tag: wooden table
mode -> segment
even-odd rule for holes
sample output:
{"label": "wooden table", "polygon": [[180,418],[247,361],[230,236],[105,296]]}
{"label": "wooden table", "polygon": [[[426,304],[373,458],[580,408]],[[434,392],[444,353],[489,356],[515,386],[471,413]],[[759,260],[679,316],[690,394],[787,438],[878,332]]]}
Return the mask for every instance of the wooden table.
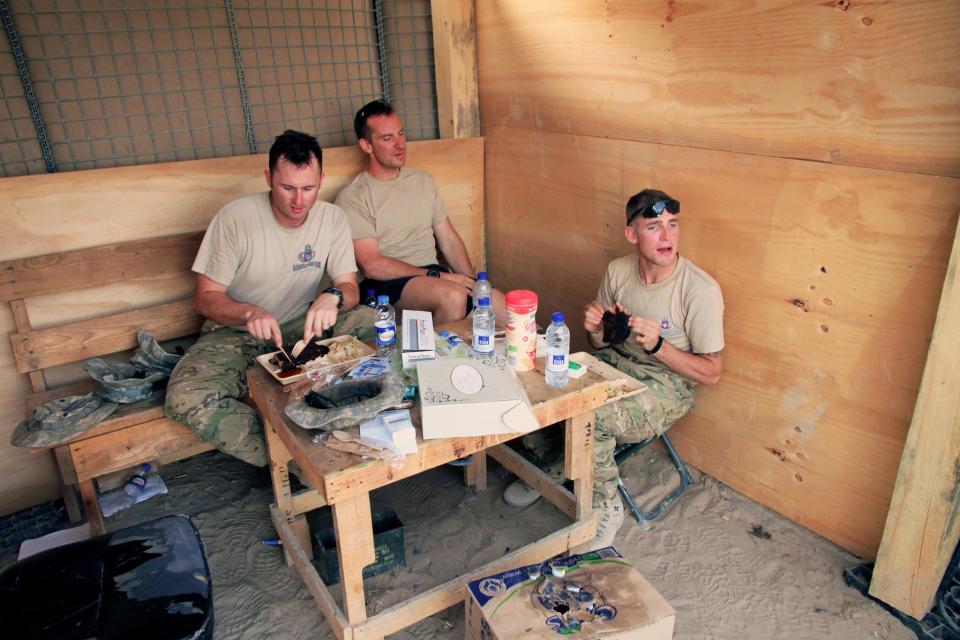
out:
{"label": "wooden table", "polygon": [[[594,409],[609,401],[644,390],[642,384],[586,354],[579,354],[590,360],[590,371],[561,389],[550,388],[544,381],[542,360],[535,370],[518,374],[541,427],[565,421],[565,476],[573,481],[574,491],[568,491],[503,443],[521,434],[423,440],[418,437],[419,453],[407,455],[402,467],[333,450],[311,441],[314,432],[296,426],[282,413],[289,397],[284,388],[259,367],[249,370],[250,395],[263,416],[275,498],[270,514],[283,544],[287,562],[298,570],[338,639],[378,639],[464,601],[466,582],[486,575],[545,560],[594,537],[596,524],[591,510]],[[369,492],[473,453],[473,463],[466,468],[466,482],[479,491],[486,487],[486,454],[530,484],[573,520],[573,524],[465,574],[367,618],[362,569],[375,561],[375,553]],[[343,594],[343,609],[339,608],[311,561],[312,549],[305,513],[325,505],[332,508]],[[313,488],[292,494],[287,465],[294,459]]]}

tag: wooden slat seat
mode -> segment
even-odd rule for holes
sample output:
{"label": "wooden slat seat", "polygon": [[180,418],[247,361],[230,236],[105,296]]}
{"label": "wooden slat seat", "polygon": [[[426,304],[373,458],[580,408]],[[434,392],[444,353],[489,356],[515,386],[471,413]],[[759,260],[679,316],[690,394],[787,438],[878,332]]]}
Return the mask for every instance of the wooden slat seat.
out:
{"label": "wooden slat seat", "polygon": [[[11,305],[17,330],[10,338],[15,370],[28,376],[35,391],[25,397],[25,415],[44,402],[68,395],[87,393],[96,387],[93,380],[86,379],[53,389],[47,389],[46,372],[53,367],[81,363],[89,359],[130,350],[138,346],[137,333],[143,329],[161,341],[198,334],[203,320],[195,311],[190,298],[108,314],[34,330],[27,313],[27,300],[38,297],[189,271],[203,234],[191,233],[120,243],[10,261],[0,263],[0,298]],[[75,494],[78,488],[94,533],[104,530],[94,479],[151,460],[174,460],[212,449],[211,445],[200,440],[190,429],[167,418],[163,412],[163,393],[143,401],[121,406],[102,423],[53,448],[63,484],[63,493],[70,520],[77,521],[81,515]]]}
{"label": "wooden slat seat", "polygon": [[191,299],[125,312],[46,329],[19,333],[10,337],[18,372],[25,373],[69,363],[84,361],[90,358],[135,348],[137,344],[137,332],[142,329],[149,332],[159,341],[198,333],[204,320],[195,313]]}

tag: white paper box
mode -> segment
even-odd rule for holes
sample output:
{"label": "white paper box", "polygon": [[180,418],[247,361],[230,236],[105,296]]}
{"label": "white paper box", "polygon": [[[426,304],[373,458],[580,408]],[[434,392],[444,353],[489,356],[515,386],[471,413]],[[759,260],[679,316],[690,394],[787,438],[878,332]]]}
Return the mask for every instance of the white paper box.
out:
{"label": "white paper box", "polygon": [[462,358],[446,358],[416,363],[421,399],[422,432],[425,439],[529,432],[539,426],[521,385],[501,353],[484,359]]}
{"label": "white paper box", "polygon": [[402,315],[401,341],[402,359],[405,368],[415,362],[436,357],[436,347],[431,313],[427,311],[403,310]]}

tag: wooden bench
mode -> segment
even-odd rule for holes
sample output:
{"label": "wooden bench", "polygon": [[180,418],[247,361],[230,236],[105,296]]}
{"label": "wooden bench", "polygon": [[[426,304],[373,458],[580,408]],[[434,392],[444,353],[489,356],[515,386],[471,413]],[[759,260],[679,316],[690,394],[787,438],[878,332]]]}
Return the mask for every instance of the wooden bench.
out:
{"label": "wooden bench", "polygon": [[[205,228],[220,206],[239,196],[264,189],[265,155],[259,155],[0,179],[0,212],[7,212],[8,231],[0,241],[0,255],[15,258],[0,262],[0,300],[9,304],[13,324],[5,326],[0,314],[0,329],[9,333],[13,371],[0,366],[0,381],[17,400],[19,406],[0,406],[0,427],[7,430],[0,447],[0,463],[5,466],[23,453],[6,444],[15,426],[39,404],[47,400],[92,389],[94,384],[77,367],[87,359],[136,348],[138,329],[146,330],[162,341],[196,334],[202,322],[193,309],[190,269]],[[68,513],[73,522],[81,518],[76,492],[78,488],[94,531],[103,530],[95,479],[155,458],[166,462],[209,450],[189,429],[164,417],[160,404],[139,403],[120,407],[106,422],[53,449]],[[475,266],[484,266],[483,140],[479,138],[410,142],[410,165],[432,173]],[[364,156],[356,147],[324,149],[324,183],[319,197],[329,201],[363,168]],[[33,484],[44,484],[45,465],[34,465]],[[19,403],[20,374],[29,380],[24,406]],[[53,497],[35,494],[27,505]],[[0,513],[23,507],[0,504]],[[14,481],[7,475],[4,490]]]}
{"label": "wooden bench", "polygon": [[[55,398],[90,391],[95,387],[92,378],[50,390],[44,373],[47,369],[136,348],[138,330],[146,330],[161,341],[198,334],[202,322],[189,299],[137,309],[35,330],[26,311],[30,298],[189,270],[203,235],[199,233],[190,233],[1,262],[0,299],[10,304],[17,330],[10,338],[16,371],[28,375],[33,391],[25,398],[27,415],[39,404]],[[103,533],[104,527],[94,484],[95,478],[152,460],[171,461],[213,449],[186,427],[163,416],[162,399],[121,405],[112,415],[92,429],[53,448],[63,484],[63,496],[71,522],[81,519],[75,492],[78,487],[94,533]]]}

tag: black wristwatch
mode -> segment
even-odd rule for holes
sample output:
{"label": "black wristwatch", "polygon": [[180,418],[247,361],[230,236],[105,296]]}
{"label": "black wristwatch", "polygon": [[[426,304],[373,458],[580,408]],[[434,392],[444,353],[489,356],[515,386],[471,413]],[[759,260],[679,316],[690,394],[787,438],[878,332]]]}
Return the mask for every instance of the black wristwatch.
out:
{"label": "black wristwatch", "polygon": [[343,294],[341,290],[335,287],[330,287],[325,289],[323,293],[330,293],[336,295],[338,298],[337,309],[341,309],[344,304],[344,298]]}
{"label": "black wristwatch", "polygon": [[440,270],[436,268],[428,268],[426,273],[427,277],[440,278]]}

